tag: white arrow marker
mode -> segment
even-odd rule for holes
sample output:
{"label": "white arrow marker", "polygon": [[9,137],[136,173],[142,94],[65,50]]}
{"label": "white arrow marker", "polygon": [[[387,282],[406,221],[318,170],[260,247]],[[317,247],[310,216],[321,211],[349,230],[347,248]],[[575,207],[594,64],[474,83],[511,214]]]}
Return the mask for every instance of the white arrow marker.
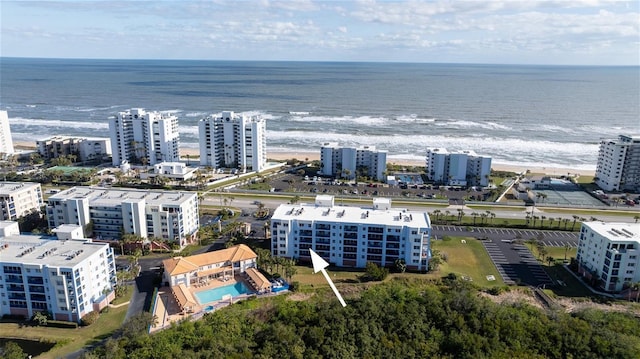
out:
{"label": "white arrow marker", "polygon": [[309,250],[311,257],[314,270],[314,273],[321,271],[335,294],[339,300],[343,307],[346,307],[346,303],[338,291],[325,269],[329,264],[321,257],[315,252],[311,248]]}

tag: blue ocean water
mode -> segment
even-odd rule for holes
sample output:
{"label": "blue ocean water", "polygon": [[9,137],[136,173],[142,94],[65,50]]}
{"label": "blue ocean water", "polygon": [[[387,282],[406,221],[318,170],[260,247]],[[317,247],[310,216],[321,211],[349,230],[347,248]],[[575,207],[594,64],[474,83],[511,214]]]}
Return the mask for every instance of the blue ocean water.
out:
{"label": "blue ocean water", "polygon": [[440,64],[202,61],[166,60],[93,60],[0,58],[0,108],[8,111],[14,141],[28,141],[56,134],[108,136],[108,117],[134,106],[178,114],[182,146],[197,147],[197,121],[206,115],[227,110],[261,115],[267,119],[268,152],[316,151],[322,142],[337,141],[348,146],[371,145],[388,150],[390,159],[423,160],[426,147],[444,147],[452,151],[469,149],[493,157],[494,163],[539,166],[595,169],[599,139],[616,137],[620,134],[640,133],[640,67],[595,67]]}

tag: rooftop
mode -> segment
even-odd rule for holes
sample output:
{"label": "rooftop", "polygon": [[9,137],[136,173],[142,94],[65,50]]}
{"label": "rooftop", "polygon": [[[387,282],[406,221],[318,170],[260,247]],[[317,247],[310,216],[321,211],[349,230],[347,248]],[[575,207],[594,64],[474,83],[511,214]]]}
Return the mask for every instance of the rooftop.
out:
{"label": "rooftop", "polygon": [[29,235],[17,235],[0,238],[0,261],[4,263],[13,263],[54,266],[67,267],[72,267],[83,261],[98,251],[104,248],[107,244],[76,240],[58,240],[53,237]]}
{"label": "rooftop", "polygon": [[584,222],[583,225],[587,226],[597,233],[607,238],[612,241],[633,241],[640,242],[640,226],[635,223],[626,223],[608,222],[594,221],[592,222]]}
{"label": "rooftop", "polygon": [[175,275],[192,272],[203,266],[219,263],[230,262],[234,262],[258,258],[254,251],[243,243],[226,249],[204,253],[186,257],[175,257],[164,260],[163,263],[165,271],[171,275]]}
{"label": "rooftop", "polygon": [[156,205],[181,204],[196,197],[196,194],[191,192],[165,191],[125,189],[111,189],[88,187],[73,187],[53,195],[49,198],[49,202],[59,200],[89,198],[90,202],[95,205],[115,206],[127,201],[138,201],[144,199],[149,205]]}
{"label": "rooftop", "polygon": [[[273,219],[279,219],[290,220],[295,219],[299,221],[323,221],[341,223],[364,223],[391,226],[407,226],[417,228],[431,228],[430,219],[427,212],[418,211],[414,211],[398,208],[390,208],[391,203],[389,199],[379,198],[375,201],[379,209],[374,209],[374,207],[353,207],[336,205],[328,206],[313,204],[284,204],[279,206],[274,212]],[[380,204],[388,204],[390,207],[383,206]]]}
{"label": "rooftop", "polygon": [[0,182],[0,195],[8,195],[18,190],[26,190],[41,186],[39,183],[23,182],[4,182]]}

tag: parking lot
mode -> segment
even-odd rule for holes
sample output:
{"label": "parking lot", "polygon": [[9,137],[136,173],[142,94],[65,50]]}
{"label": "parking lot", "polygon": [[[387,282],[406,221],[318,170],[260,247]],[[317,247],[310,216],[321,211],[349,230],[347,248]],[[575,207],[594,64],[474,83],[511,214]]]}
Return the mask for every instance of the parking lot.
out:
{"label": "parking lot", "polygon": [[[485,200],[491,192],[487,189],[465,189],[458,187],[432,185],[420,183],[406,183],[402,185],[390,186],[386,184],[363,182],[356,184],[328,178],[309,176],[302,175],[290,173],[282,173],[270,177],[269,182],[275,192],[310,193],[357,197],[373,197],[377,196],[394,198],[395,197],[431,199],[435,197],[453,199],[471,198],[475,200]],[[420,182],[417,177],[414,182]]]}
{"label": "parking lot", "polygon": [[533,286],[548,285],[554,284],[538,261],[525,245],[516,243],[516,239],[527,240],[533,238],[547,246],[556,247],[563,247],[567,245],[571,247],[578,247],[578,232],[536,230],[483,227],[475,227],[471,228],[462,226],[432,225],[432,237],[437,238],[444,236],[458,236],[473,237],[481,239],[486,251],[506,284],[524,284]]}
{"label": "parking lot", "polygon": [[511,240],[501,240],[497,241],[487,240],[482,241],[482,242],[496,268],[502,277],[505,284],[524,284],[533,286],[548,285],[554,285],[553,281],[544,270],[540,264],[525,245],[515,243]]}
{"label": "parking lot", "polygon": [[440,225],[432,225],[432,233],[437,236],[445,235],[456,236],[469,236],[479,238],[486,238],[494,240],[502,240],[521,239],[525,240],[533,238],[536,239],[541,238],[541,242],[546,246],[555,247],[563,247],[568,244],[571,247],[577,247],[579,238],[578,233],[574,232],[559,231],[515,229],[500,228],[482,227],[475,227],[469,232],[468,227]]}

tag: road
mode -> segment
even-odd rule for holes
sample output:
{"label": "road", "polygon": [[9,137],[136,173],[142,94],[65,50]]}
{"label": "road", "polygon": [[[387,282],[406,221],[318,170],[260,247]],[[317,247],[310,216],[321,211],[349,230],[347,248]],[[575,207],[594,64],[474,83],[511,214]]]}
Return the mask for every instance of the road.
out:
{"label": "road", "polygon": [[[495,206],[487,206],[487,210],[489,210],[496,215],[496,219],[524,219],[527,213],[533,211],[535,215],[540,216],[544,215],[555,219],[560,218],[573,220],[573,215],[579,215],[583,209],[576,209],[575,213],[565,213],[553,212],[554,207],[510,207],[504,209],[500,209],[500,204]],[[463,209],[468,217],[473,212],[484,213],[482,209],[473,209],[461,206],[454,206],[444,207],[441,205],[430,205],[427,201],[414,204],[397,199],[395,207],[419,211],[427,211],[431,213],[436,210],[444,211],[448,210],[455,215],[458,208]],[[250,211],[254,211],[258,208],[253,204],[256,198],[242,195],[233,196],[233,193],[225,193],[224,196],[231,196],[235,198],[227,204],[231,207],[236,207]],[[639,212],[629,211],[629,216],[624,216],[608,214],[606,210],[601,210],[595,216],[600,220],[607,222],[634,222],[633,215]],[[266,208],[275,209],[281,204],[288,203],[294,195],[282,195],[282,197],[273,196],[272,198],[259,197],[259,201],[263,203]],[[217,206],[221,206],[221,199],[214,194],[210,194],[203,202],[203,205]],[[342,204],[340,197],[335,197],[335,204]],[[364,197],[361,199],[371,201],[373,197]],[[360,204],[352,204],[348,202],[344,205],[351,206],[355,206]],[[592,215],[583,215],[582,217],[588,218]],[[546,215],[545,210],[551,211]],[[310,194],[300,193],[305,196]],[[596,211],[600,209],[592,209]]]}

